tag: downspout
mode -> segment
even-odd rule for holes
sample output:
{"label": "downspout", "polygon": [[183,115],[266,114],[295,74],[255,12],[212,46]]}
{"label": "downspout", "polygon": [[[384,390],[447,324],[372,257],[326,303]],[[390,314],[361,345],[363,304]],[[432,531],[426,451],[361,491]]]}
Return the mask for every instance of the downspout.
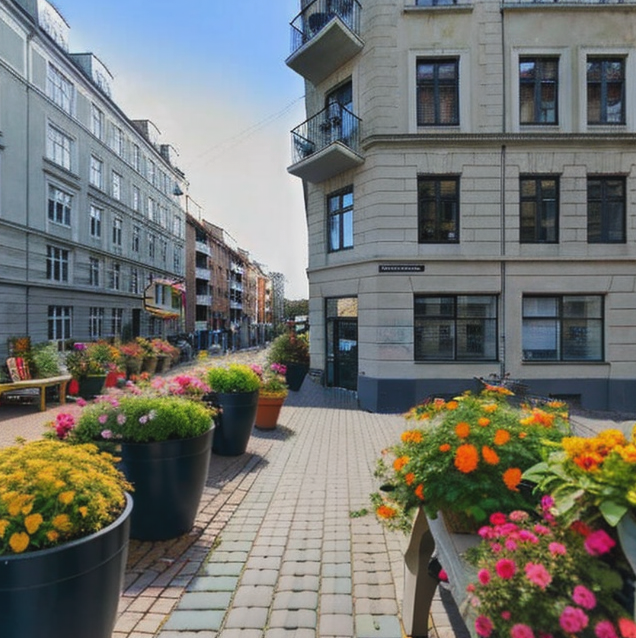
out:
{"label": "downspout", "polygon": [[25,134],[26,156],[26,192],[25,200],[26,204],[25,219],[25,265],[26,275],[25,298],[26,320],[25,318],[26,334],[30,335],[30,266],[30,207],[31,203],[30,188],[30,171],[31,163],[30,158],[31,150],[30,146],[31,90],[31,42],[34,36],[34,32],[32,30],[28,35],[26,41],[26,130]]}
{"label": "downspout", "polygon": [[[506,309],[507,305],[506,292],[506,187],[506,145],[502,143],[500,154],[500,277],[501,299],[501,340],[500,363],[500,376],[503,380],[506,373],[506,358],[507,353],[506,344]],[[504,16],[503,2],[500,9],[501,29],[502,88],[502,132],[505,136],[507,130],[506,119],[507,74],[505,36],[505,16]]]}

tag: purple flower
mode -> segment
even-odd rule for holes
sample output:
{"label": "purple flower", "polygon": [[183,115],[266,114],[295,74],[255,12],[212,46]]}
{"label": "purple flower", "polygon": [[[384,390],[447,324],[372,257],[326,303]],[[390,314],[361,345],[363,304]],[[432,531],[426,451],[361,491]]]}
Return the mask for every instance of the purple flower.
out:
{"label": "purple flower", "polygon": [[142,424],[142,425],[147,423],[148,421],[148,415],[142,415],[139,419],[139,423]]}
{"label": "purple flower", "polygon": [[117,422],[119,425],[123,425],[126,422],[127,418],[125,414],[121,413],[117,415]]}

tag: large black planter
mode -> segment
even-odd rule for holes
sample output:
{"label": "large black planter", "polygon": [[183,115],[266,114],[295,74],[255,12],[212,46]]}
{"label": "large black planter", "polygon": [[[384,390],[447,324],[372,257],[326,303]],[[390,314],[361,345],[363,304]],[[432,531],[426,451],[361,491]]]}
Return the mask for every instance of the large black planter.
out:
{"label": "large black planter", "polygon": [[80,397],[86,400],[91,400],[103,393],[105,383],[107,375],[91,375],[84,377],[79,380],[79,391],[78,393]]}
{"label": "large black planter", "polygon": [[144,443],[122,442],[120,467],[134,487],[135,507],[131,520],[130,536],[135,539],[149,541],[170,539],[188,532],[193,526],[207,477],[210,460],[213,429],[193,438]]}
{"label": "large black planter", "polygon": [[0,557],[0,636],[10,638],[111,638],[117,615],[118,604],[126,566],[132,499],[127,495],[127,506],[121,516],[109,526],[89,536],[49,549]]}
{"label": "large black planter", "polygon": [[214,453],[224,456],[237,456],[245,453],[255,421],[258,404],[258,390],[253,392],[231,393],[217,393],[216,397],[220,410],[217,420],[217,426],[214,433],[213,448]]}
{"label": "large black planter", "polygon": [[286,366],[286,382],[290,390],[295,391],[300,390],[305,377],[308,372],[309,366],[305,364],[297,363],[288,363]]}

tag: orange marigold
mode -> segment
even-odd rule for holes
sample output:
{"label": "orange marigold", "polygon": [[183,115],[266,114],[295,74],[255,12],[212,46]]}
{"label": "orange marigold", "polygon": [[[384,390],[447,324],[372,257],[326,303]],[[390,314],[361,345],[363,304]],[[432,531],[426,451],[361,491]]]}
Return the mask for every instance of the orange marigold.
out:
{"label": "orange marigold", "polygon": [[477,450],[473,444],[464,444],[459,446],[457,450],[454,463],[456,468],[463,473],[469,473],[473,471],[477,468],[479,460],[479,455]]}
{"label": "orange marigold", "polygon": [[490,423],[490,419],[486,417],[480,417],[478,420],[478,425],[482,427],[485,427],[489,425]]}
{"label": "orange marigold", "polygon": [[485,462],[490,465],[496,465],[499,463],[500,459],[498,455],[495,450],[487,446],[482,446],[482,456]]}
{"label": "orange marigold", "polygon": [[376,510],[376,514],[379,518],[386,519],[391,519],[397,517],[397,510],[387,505],[380,505]]}
{"label": "orange marigold", "polygon": [[498,408],[497,404],[492,403],[494,404],[489,404],[483,405],[483,407],[482,408],[484,412],[491,413],[495,412]]}
{"label": "orange marigold", "polygon": [[603,463],[603,456],[599,454],[595,453],[590,453],[586,454],[582,454],[574,458],[573,462],[582,469],[590,472],[598,470],[599,466]]}
{"label": "orange marigold", "polygon": [[493,440],[495,445],[501,446],[505,444],[510,440],[511,436],[507,430],[503,429],[498,429],[496,432]]}
{"label": "orange marigold", "polygon": [[522,471],[518,468],[510,468],[503,473],[503,480],[508,489],[512,491],[519,491],[518,486],[521,480],[522,475]]}
{"label": "orange marigold", "polygon": [[451,448],[450,444],[446,443],[439,445],[439,450],[442,452],[448,452]]}
{"label": "orange marigold", "polygon": [[424,488],[423,484],[419,484],[415,489],[415,494],[419,499],[423,501],[424,499]]}
{"label": "orange marigold", "polygon": [[401,471],[408,463],[411,459],[407,456],[402,456],[400,457],[395,459],[393,465],[394,470],[397,472]]}
{"label": "orange marigold", "polygon": [[452,400],[452,401],[447,402],[445,406],[447,410],[451,410],[450,411],[457,409],[458,405],[459,405],[457,401]]}
{"label": "orange marigold", "polygon": [[466,422],[463,421],[458,423],[455,427],[455,432],[458,437],[462,439],[467,438],[470,433],[470,425]]}
{"label": "orange marigold", "polygon": [[404,479],[406,484],[410,486],[414,483],[415,479],[415,474],[411,472],[410,472],[406,474]]}
{"label": "orange marigold", "polygon": [[407,443],[418,443],[422,442],[422,433],[417,430],[408,430],[402,433],[401,438],[402,442]]}

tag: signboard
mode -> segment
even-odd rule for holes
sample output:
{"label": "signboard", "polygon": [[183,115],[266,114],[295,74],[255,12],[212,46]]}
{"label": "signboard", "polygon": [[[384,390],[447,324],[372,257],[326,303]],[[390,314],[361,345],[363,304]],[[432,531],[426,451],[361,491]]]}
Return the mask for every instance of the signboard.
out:
{"label": "signboard", "polygon": [[183,283],[170,280],[160,279],[155,279],[144,289],[144,309],[152,315],[165,319],[175,319],[180,317],[184,306],[183,299],[185,288]]}
{"label": "signboard", "polygon": [[380,264],[378,268],[378,273],[397,273],[401,274],[406,273],[420,273],[425,271],[425,264],[407,263],[401,264]]}

